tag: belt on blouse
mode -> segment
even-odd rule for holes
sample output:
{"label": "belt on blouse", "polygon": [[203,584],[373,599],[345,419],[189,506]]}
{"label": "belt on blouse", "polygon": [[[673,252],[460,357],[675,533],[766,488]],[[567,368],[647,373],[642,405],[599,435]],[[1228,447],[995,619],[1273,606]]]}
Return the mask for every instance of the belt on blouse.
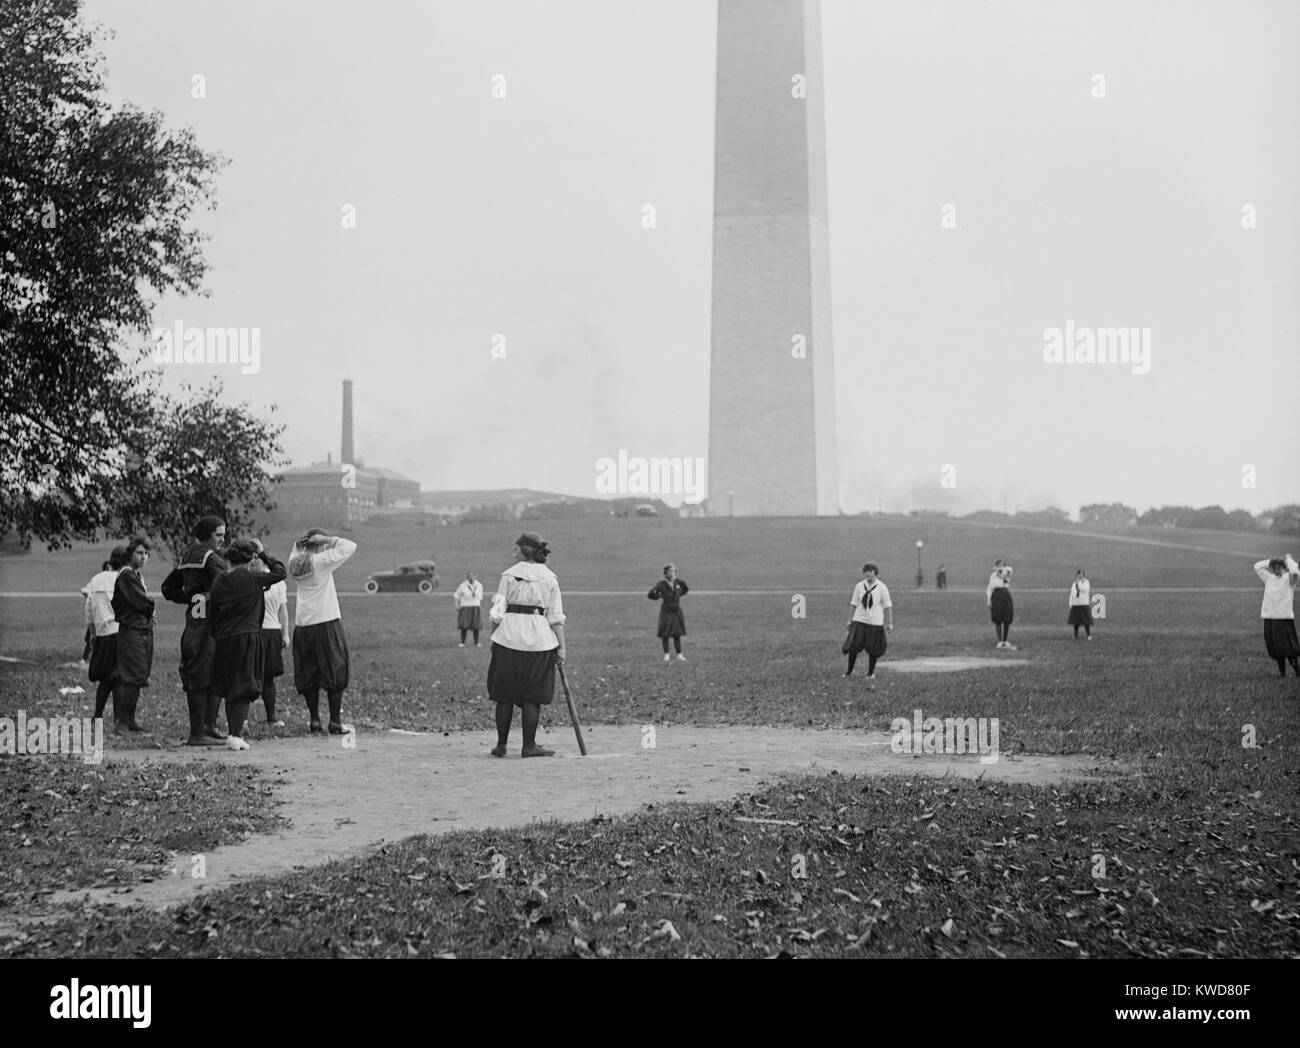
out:
{"label": "belt on blouse", "polygon": [[541,615],[545,615],[545,608],[539,606],[508,603],[506,609],[506,613],[534,614]]}

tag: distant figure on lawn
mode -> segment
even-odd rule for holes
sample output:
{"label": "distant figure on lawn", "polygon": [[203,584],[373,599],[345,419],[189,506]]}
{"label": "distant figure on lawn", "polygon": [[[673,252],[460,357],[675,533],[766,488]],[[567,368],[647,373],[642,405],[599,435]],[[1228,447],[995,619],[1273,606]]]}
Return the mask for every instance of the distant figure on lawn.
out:
{"label": "distant figure on lawn", "polygon": [[[290,634],[287,605],[287,586],[285,580],[279,580],[263,592],[264,612],[262,623],[262,634],[264,650],[263,678],[261,694],[265,709],[266,722],[273,727],[283,727],[286,723],[276,715],[277,692],[275,679],[284,674],[284,663],[283,652],[290,647]],[[268,570],[267,563],[260,557],[256,557],[248,563],[251,571],[258,573]]]}
{"label": "distant figure on lawn", "polygon": [[1014,616],[1014,611],[1010,585],[1013,568],[1002,560],[998,559],[990,576],[986,590],[986,598],[993,624],[997,633],[998,641],[995,647],[999,649],[1018,650],[1009,641],[1009,632]]}
{"label": "distant figure on lawn", "polygon": [[[231,571],[214,581],[209,596],[209,619],[215,647],[212,675],[213,690],[225,699],[229,734],[226,742],[229,750],[246,751],[250,746],[243,737],[249,704],[261,694],[264,683],[266,653],[262,630],[265,614],[264,592],[287,577],[284,565],[267,554],[259,540],[254,539],[233,543],[225,553]],[[249,568],[255,558],[267,570],[255,572]],[[277,651],[281,637],[277,633],[273,646]]]}
{"label": "distant figure on lawn", "polygon": [[516,562],[503,573],[488,615],[497,626],[491,637],[491,656],[487,681],[489,699],[496,703],[497,745],[490,752],[497,757],[505,757],[515,706],[520,706],[523,731],[522,757],[550,757],[554,752],[535,743],[541,706],[553,702],[555,667],[565,662],[564,615],[558,578],[545,564],[551,551],[539,534],[527,531],[518,538],[515,548]]}
{"label": "distant figure on lawn", "polygon": [[947,581],[946,567],[942,563],[937,567],[936,578],[936,589],[945,590],[948,588]]}
{"label": "distant figure on lawn", "polygon": [[481,606],[484,595],[484,588],[477,579],[475,571],[469,570],[466,579],[458,586],[453,595],[457,611],[457,625],[460,635],[459,647],[464,648],[467,634],[472,630],[475,647],[481,647],[480,637],[481,627]]}
{"label": "distant figure on lawn", "polygon": [[1068,624],[1073,627],[1073,639],[1078,639],[1080,625],[1085,629],[1087,640],[1091,641],[1091,630],[1093,623],[1093,617],[1091,609],[1090,582],[1082,569],[1077,569],[1069,595],[1069,603]]}
{"label": "distant figure on lawn", "polygon": [[687,584],[677,576],[675,565],[669,564],[663,568],[664,578],[651,588],[647,595],[650,600],[662,600],[658,618],[657,636],[662,640],[663,662],[670,662],[669,643],[671,638],[679,661],[686,661],[682,648],[681,638],[686,634],[684,618],[681,608],[681,600],[689,591]]}
{"label": "distant figure on lawn", "polygon": [[186,619],[181,641],[180,677],[186,696],[190,726],[186,746],[218,746],[226,739],[216,725],[222,699],[212,688],[212,663],[215,647],[208,621],[208,595],[215,580],[226,573],[228,566],[220,551],[225,546],[226,526],[223,520],[214,516],[205,516],[194,527],[194,541],[183,552],[180,563],[164,579],[161,589],[166,600],[186,605]]}
{"label": "distant figure on lawn", "polygon": [[863,567],[863,578],[855,584],[850,603],[854,610],[847,624],[847,634],[841,651],[849,657],[845,677],[849,677],[853,672],[859,652],[865,651],[869,659],[867,681],[874,682],[874,669],[879,658],[885,653],[887,645],[886,632],[893,629],[892,604],[888,587],[877,578],[878,566],[868,561]]}
{"label": "distant figure on lawn", "polygon": [[1295,590],[1300,578],[1300,565],[1288,554],[1283,557],[1275,557],[1257,562],[1253,568],[1265,586],[1261,615],[1263,620],[1266,649],[1270,658],[1276,660],[1280,676],[1286,677],[1286,665],[1288,661],[1298,678],[1300,675],[1300,643],[1295,626],[1293,600]]}
{"label": "distant figure on lawn", "polygon": [[333,573],[357,551],[356,543],[346,538],[326,535],[322,528],[312,528],[294,544],[287,571],[296,583],[295,619],[292,645],[295,685],[308,707],[311,732],[320,733],[319,702],[321,688],[326,691],[329,708],[329,734],[346,734],[350,729],[341,722],[342,697],[350,681],[350,658],[342,626]]}
{"label": "distant figure on lawn", "polygon": [[97,683],[94,718],[101,718],[117,681],[116,669],[118,625],[112,603],[118,573],[126,563],[127,545],[118,545],[111,552],[109,560],[103,562],[103,570],[92,577],[86,588],[85,614],[94,638],[88,660],[88,676],[90,681]]}
{"label": "distant figure on lawn", "polygon": [[115,734],[148,731],[135,719],[140,690],[148,686],[152,667],[155,617],[153,599],[148,596],[142,573],[149,556],[149,545],[143,538],[135,538],[127,546],[126,563],[116,576],[111,604],[117,624],[116,683],[113,694],[114,704]]}

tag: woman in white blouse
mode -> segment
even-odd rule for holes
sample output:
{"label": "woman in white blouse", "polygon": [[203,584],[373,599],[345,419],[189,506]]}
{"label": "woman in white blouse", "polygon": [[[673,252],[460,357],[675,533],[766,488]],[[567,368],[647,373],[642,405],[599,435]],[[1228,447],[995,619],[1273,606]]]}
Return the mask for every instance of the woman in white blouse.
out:
{"label": "woman in white blouse", "polygon": [[986,599],[990,612],[990,616],[997,633],[998,641],[995,648],[1007,650],[1017,650],[1009,641],[1009,632],[1014,616],[1014,611],[1010,588],[1011,577],[1013,570],[1011,566],[998,559],[990,576],[986,591]]}
{"label": "woman in white blouse", "polygon": [[522,709],[523,757],[551,757],[554,751],[538,746],[535,739],[542,706],[553,702],[555,667],[565,662],[564,616],[558,578],[545,564],[551,552],[539,534],[526,531],[515,543],[516,562],[503,573],[488,616],[496,626],[491,639],[491,657],[487,680],[489,699],[496,703],[497,745],[490,753],[504,758],[516,705]]}
{"label": "woman in white blouse", "polygon": [[1083,570],[1078,569],[1069,593],[1069,605],[1068,624],[1073,627],[1074,639],[1078,639],[1080,625],[1085,629],[1087,640],[1091,641],[1091,628],[1093,624],[1093,617],[1091,612],[1090,583]]}
{"label": "woman in white blouse", "polygon": [[1269,656],[1277,662],[1280,676],[1285,677],[1287,661],[1300,678],[1300,645],[1294,620],[1293,593],[1300,579],[1300,566],[1291,555],[1258,561],[1254,566],[1254,570],[1265,586],[1261,615],[1263,620],[1266,648]]}
{"label": "woman in white blouse", "polygon": [[482,583],[477,580],[475,572],[470,569],[465,580],[456,589],[453,596],[457,611],[457,626],[460,636],[459,647],[464,648],[467,634],[472,631],[475,647],[481,647],[480,639],[481,623],[481,605],[484,592]]}

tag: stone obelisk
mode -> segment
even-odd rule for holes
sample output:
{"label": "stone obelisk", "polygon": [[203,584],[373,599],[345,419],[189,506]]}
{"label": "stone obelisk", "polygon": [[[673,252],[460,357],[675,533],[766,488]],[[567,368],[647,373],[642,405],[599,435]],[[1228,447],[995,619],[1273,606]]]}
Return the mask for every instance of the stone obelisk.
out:
{"label": "stone obelisk", "polygon": [[719,0],[718,21],[708,502],[711,515],[806,515],[839,513],[830,304],[824,114],[819,0]]}

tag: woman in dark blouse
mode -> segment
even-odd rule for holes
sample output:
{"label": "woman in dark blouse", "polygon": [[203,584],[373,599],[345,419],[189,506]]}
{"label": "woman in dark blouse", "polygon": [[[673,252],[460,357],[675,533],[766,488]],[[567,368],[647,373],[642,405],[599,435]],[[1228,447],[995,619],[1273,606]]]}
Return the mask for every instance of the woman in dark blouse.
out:
{"label": "woman in dark blouse", "polygon": [[[228,731],[227,747],[232,750],[247,750],[249,746],[243,735],[250,703],[261,695],[265,672],[262,624],[264,616],[264,592],[287,577],[284,564],[270,556],[257,539],[234,543],[225,554],[231,570],[213,581],[209,596],[209,623],[215,642],[212,675],[214,691],[225,699]],[[259,559],[268,570],[257,574],[250,570],[250,562]]]}
{"label": "woman in dark blouse", "polygon": [[148,559],[150,547],[143,538],[135,538],[128,544],[126,564],[116,577],[111,603],[118,626],[116,666],[117,683],[114,688],[115,734],[147,731],[135,718],[140,689],[148,686],[152,666],[154,633],[154,600],[149,597],[141,572]]}
{"label": "woman in dark blouse", "polygon": [[686,661],[682,651],[681,637],[686,633],[684,618],[680,604],[681,598],[689,592],[687,584],[677,577],[675,565],[670,564],[664,567],[664,578],[651,589],[647,595],[650,600],[662,600],[659,614],[657,635],[662,641],[664,662],[670,661],[669,638],[673,640],[678,660]]}

